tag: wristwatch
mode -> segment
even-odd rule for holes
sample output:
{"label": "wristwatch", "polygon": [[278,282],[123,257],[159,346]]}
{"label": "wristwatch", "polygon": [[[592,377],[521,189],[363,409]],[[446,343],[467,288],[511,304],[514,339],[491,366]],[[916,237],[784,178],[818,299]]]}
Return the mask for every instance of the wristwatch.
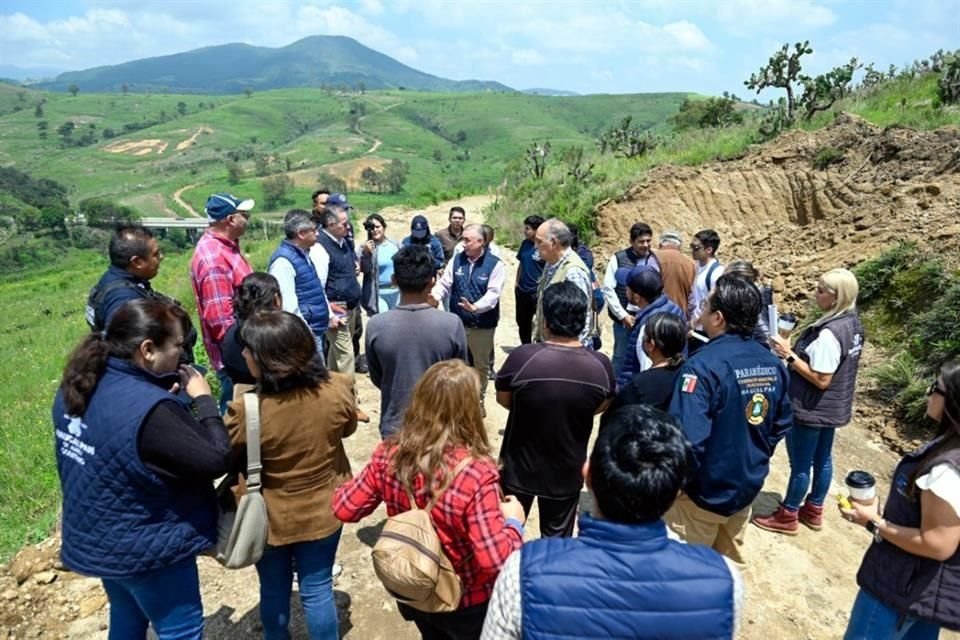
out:
{"label": "wristwatch", "polygon": [[881,542],[883,539],[881,533],[881,525],[883,520],[878,521],[868,520],[865,525],[866,530],[873,535],[875,542]]}
{"label": "wristwatch", "polygon": [[786,358],[786,362],[788,365],[793,363],[796,361],[796,357],[792,353]]}

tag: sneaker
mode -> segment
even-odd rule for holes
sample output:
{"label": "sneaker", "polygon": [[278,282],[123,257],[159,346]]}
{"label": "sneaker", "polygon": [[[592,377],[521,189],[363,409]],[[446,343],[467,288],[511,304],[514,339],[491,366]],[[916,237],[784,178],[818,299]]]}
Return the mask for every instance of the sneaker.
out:
{"label": "sneaker", "polygon": [[355,360],[355,372],[359,374],[367,374],[369,370],[367,362],[365,355],[359,355]]}
{"label": "sneaker", "polygon": [[339,577],[342,573],[343,569],[342,565],[338,563],[335,563],[332,568],[332,578],[335,579]]}
{"label": "sneaker", "polygon": [[783,505],[780,505],[775,512],[767,516],[754,516],[751,520],[752,523],[762,529],[773,532],[794,536],[798,534],[798,512],[786,509]]}
{"label": "sneaker", "polygon": [[809,502],[805,502],[800,508],[798,512],[798,517],[799,521],[814,531],[821,531],[823,523],[823,506],[813,504]]}

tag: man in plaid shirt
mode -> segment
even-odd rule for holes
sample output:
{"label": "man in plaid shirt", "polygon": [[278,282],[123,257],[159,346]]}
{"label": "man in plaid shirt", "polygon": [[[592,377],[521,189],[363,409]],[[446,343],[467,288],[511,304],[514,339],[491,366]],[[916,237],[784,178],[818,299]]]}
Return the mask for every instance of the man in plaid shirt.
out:
{"label": "man in plaid shirt", "polygon": [[245,277],[254,270],[241,253],[239,239],[245,232],[254,203],[252,199],[242,200],[231,195],[222,193],[209,196],[205,209],[210,225],[198,242],[191,263],[191,280],[199,315],[204,344],[211,365],[216,371],[221,384],[220,408],[222,414],[226,408],[226,402],[232,399],[234,385],[224,371],[220,346],[228,330],[235,322],[233,311],[233,295]]}

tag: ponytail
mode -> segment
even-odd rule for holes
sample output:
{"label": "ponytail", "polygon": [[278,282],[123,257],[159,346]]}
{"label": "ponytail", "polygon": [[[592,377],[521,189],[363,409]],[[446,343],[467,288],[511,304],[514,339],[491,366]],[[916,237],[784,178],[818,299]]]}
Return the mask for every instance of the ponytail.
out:
{"label": "ponytail", "polygon": [[65,368],[61,385],[63,400],[68,414],[72,416],[81,416],[85,411],[89,398],[105,370],[110,348],[104,337],[103,332],[95,332],[85,337],[72,353]]}

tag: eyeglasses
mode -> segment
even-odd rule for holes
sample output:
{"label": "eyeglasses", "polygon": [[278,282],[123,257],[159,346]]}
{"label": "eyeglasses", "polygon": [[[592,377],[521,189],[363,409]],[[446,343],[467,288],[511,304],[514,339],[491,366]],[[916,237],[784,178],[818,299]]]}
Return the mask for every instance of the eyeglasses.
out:
{"label": "eyeglasses", "polygon": [[696,251],[703,249],[703,245],[693,244],[691,244],[690,247],[691,250]]}
{"label": "eyeglasses", "polygon": [[237,215],[242,216],[245,220],[249,220],[251,216],[251,213],[247,211],[238,211],[234,214],[232,215]]}
{"label": "eyeglasses", "polygon": [[931,384],[927,391],[926,395],[930,396],[936,393],[942,396],[946,396],[946,390],[942,388],[939,384],[939,380],[934,380]]}

